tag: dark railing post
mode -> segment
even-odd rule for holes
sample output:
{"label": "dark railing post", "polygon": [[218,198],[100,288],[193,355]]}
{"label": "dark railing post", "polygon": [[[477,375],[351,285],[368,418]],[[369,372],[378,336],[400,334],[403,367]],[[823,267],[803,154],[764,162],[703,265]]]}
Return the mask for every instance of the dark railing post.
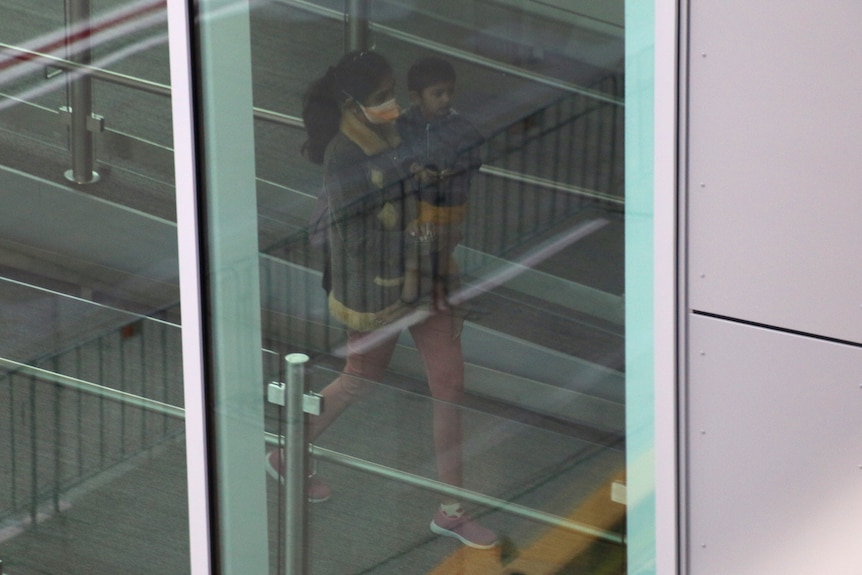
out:
{"label": "dark railing post", "polygon": [[369,16],[369,0],[346,0],[345,13],[346,34],[345,37],[345,51],[363,51],[370,49]]}
{"label": "dark railing post", "polygon": [[[78,184],[94,183],[100,179],[95,169],[94,131],[100,130],[102,120],[92,114],[92,77],[86,72],[80,71],[69,72],[68,89],[68,105],[63,111],[69,123],[70,147],[72,158],[72,168],[65,173],[67,179]],[[66,34],[67,58],[77,64],[90,65],[92,61],[90,39],[90,0],[66,0],[67,22]]]}

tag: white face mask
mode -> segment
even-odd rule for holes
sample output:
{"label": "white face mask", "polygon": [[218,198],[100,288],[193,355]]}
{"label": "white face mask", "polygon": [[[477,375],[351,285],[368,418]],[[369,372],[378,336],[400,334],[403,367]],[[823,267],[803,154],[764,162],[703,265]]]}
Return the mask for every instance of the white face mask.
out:
{"label": "white face mask", "polygon": [[383,103],[375,106],[366,107],[360,104],[359,105],[366,119],[372,124],[386,124],[394,122],[400,114],[400,109],[395,99],[393,98]]}

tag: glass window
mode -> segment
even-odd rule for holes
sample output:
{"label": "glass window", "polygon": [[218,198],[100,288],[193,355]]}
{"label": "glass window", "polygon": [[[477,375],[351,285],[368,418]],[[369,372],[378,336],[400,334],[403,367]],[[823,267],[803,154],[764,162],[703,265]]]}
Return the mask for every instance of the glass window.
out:
{"label": "glass window", "polygon": [[[211,424],[215,564],[225,573],[363,573],[556,572],[649,572],[655,561],[653,377],[652,3],[491,0],[458,1],[200,0],[193,33],[200,191],[182,190],[199,200],[202,237],[206,399]],[[167,19],[162,0],[6,0],[0,10],[0,320],[7,336],[0,340],[0,563],[11,573],[189,572],[190,556],[182,358],[177,227],[169,52]]]}
{"label": "glass window", "polygon": [[177,256],[166,19],[163,2],[21,1],[13,0],[0,6],[0,253],[0,323],[3,329],[0,357],[0,559],[9,573],[83,573],[188,572],[189,558]]}
{"label": "glass window", "polygon": [[203,2],[199,22],[207,283],[220,561],[226,569],[254,573],[447,573],[485,569],[622,572],[630,565],[648,565],[652,557],[651,409],[651,163],[650,102],[651,12],[621,3],[464,2]]}

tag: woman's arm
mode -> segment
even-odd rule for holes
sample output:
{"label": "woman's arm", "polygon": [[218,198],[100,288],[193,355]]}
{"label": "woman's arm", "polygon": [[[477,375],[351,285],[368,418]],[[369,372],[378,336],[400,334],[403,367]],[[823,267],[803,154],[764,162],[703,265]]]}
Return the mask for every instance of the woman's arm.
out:
{"label": "woman's arm", "polygon": [[325,182],[329,194],[331,215],[334,231],[338,234],[345,251],[352,256],[368,258],[396,257],[391,252],[403,242],[403,236],[407,223],[412,220],[407,194],[404,190],[403,176],[392,161],[387,157],[372,159],[351,143],[339,142],[333,150],[325,169]]}

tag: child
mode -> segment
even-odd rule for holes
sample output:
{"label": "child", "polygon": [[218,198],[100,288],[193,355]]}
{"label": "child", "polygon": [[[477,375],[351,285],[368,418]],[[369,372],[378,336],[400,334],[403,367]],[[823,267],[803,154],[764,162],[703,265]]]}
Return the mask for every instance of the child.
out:
{"label": "child", "polygon": [[[452,109],[457,74],[449,61],[436,57],[426,57],[416,62],[408,71],[407,86],[412,107],[397,120],[402,141],[414,159],[410,169],[420,183],[418,220],[415,228],[419,249],[425,248],[431,252],[434,303],[438,310],[445,310],[448,306],[447,298],[450,291],[458,285],[457,268],[453,258],[454,249],[461,240],[471,176],[482,165],[478,148],[484,140],[471,123]],[[424,260],[420,257],[408,257],[402,295],[404,302],[412,302],[420,296],[420,270],[416,269],[416,264]]]}

